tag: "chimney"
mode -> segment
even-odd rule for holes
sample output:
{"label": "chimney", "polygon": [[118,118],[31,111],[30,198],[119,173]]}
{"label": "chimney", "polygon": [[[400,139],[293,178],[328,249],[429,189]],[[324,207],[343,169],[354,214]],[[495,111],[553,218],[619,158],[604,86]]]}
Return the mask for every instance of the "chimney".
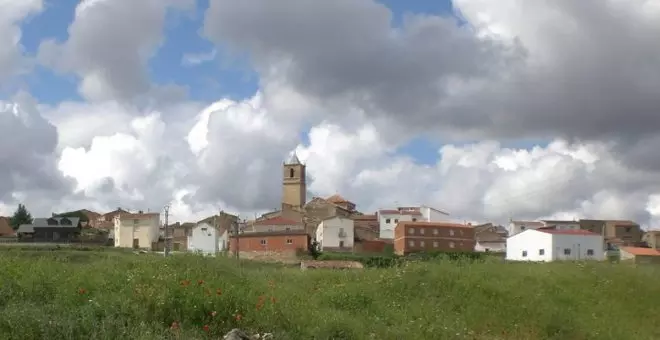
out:
{"label": "chimney", "polygon": [[139,214],[143,214],[144,213],[143,210],[139,210],[138,212]]}

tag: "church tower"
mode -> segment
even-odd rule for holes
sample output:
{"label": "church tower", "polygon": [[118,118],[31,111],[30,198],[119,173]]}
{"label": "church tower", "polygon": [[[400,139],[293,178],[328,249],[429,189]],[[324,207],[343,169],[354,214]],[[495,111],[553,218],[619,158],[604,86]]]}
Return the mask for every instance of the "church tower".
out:
{"label": "church tower", "polygon": [[300,161],[295,152],[294,153],[289,160],[283,164],[283,184],[282,207],[284,210],[286,206],[291,206],[295,208],[302,208],[306,203],[306,167]]}

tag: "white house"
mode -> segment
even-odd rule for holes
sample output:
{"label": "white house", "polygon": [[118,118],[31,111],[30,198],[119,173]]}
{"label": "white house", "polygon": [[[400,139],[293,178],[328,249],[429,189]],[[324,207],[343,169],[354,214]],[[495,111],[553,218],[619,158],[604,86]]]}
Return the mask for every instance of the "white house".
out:
{"label": "white house", "polygon": [[216,254],[225,251],[229,245],[227,230],[222,231],[210,224],[205,222],[202,222],[193,227],[188,237],[188,251],[205,254]]}
{"label": "white house", "polygon": [[159,213],[140,213],[135,214],[129,213],[119,214],[115,216],[113,220],[114,224],[114,247],[151,249],[153,243],[158,241],[159,233],[160,217]]}
{"label": "white house", "polygon": [[529,229],[509,237],[506,243],[506,259],[516,261],[544,261],[546,262],[560,260],[605,260],[604,241],[602,235],[593,233],[586,230],[576,230],[548,229],[542,228],[540,229]]}
{"label": "white house", "polygon": [[396,209],[382,209],[377,212],[380,231],[379,237],[382,239],[394,239],[394,230],[398,222],[440,222],[447,221],[447,213],[425,205],[417,207],[399,207]]}
{"label": "white house", "polygon": [[352,251],[354,243],[354,222],[352,219],[340,216],[334,216],[321,221],[316,230],[316,240],[319,244],[321,250],[337,250]]}

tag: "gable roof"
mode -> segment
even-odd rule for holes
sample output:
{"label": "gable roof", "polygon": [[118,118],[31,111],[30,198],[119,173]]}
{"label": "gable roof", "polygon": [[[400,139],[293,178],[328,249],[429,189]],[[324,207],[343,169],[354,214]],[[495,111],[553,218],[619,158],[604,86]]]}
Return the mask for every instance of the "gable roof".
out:
{"label": "gable roof", "polygon": [[272,218],[257,221],[252,225],[299,225],[303,223],[294,220],[285,218],[280,216],[277,216]]}
{"label": "gable roof", "polygon": [[554,229],[538,228],[540,229],[536,229],[536,231],[545,233],[549,234],[566,235],[576,235],[597,236],[602,236],[602,235],[588,231],[588,230],[579,229],[575,230],[571,229],[566,230],[558,229]]}
{"label": "gable roof", "polygon": [[[80,217],[52,217],[48,218],[34,218],[31,225],[35,228],[48,227],[78,227],[80,221]],[[56,225],[49,225],[48,222],[50,220],[56,220],[58,224]],[[72,223],[69,225],[65,224],[61,224],[62,220],[66,219]]]}
{"label": "gable roof", "polygon": [[344,198],[340,195],[339,194],[335,194],[325,199],[327,201],[331,203],[337,204],[340,203],[352,203]]}
{"label": "gable roof", "polygon": [[660,256],[660,251],[652,248],[632,247],[627,247],[623,246],[618,248],[633,255],[640,256]]}
{"label": "gable roof", "polygon": [[33,233],[34,231],[34,226],[30,224],[21,224],[17,230],[15,231],[18,233]]}

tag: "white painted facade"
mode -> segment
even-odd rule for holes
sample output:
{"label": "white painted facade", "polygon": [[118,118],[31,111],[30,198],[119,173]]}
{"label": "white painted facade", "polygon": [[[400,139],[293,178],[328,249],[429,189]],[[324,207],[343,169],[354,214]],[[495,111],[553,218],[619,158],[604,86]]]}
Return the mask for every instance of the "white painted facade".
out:
{"label": "white painted facade", "polygon": [[545,226],[544,222],[538,221],[514,221],[512,220],[507,227],[507,232],[509,236],[515,235],[527,230],[534,230]]}
{"label": "white painted facade", "polygon": [[138,248],[145,249],[152,249],[152,242],[157,242],[159,235],[160,215],[155,213],[147,214],[128,214],[115,216],[114,221],[114,247],[133,248],[137,245]]}
{"label": "white painted facade", "polygon": [[423,205],[418,209],[422,215],[420,221],[435,222],[447,221],[449,214],[445,212]]}
{"label": "white painted facade", "polygon": [[316,240],[319,244],[321,250],[332,248],[352,249],[354,245],[354,220],[340,216],[336,216],[323,220],[318,226],[316,232]]}
{"label": "white painted facade", "polygon": [[384,239],[394,239],[394,230],[398,222],[408,221],[407,222],[413,221],[413,218],[418,218],[421,222],[421,216],[415,216],[408,214],[403,215],[398,212],[395,213],[391,210],[382,210],[378,212],[379,227],[380,231],[379,238]]}
{"label": "white painted facade", "polygon": [[512,236],[507,239],[506,246],[506,259],[513,261],[530,261],[545,262],[567,260],[571,261],[588,260],[596,260],[600,261],[605,259],[605,254],[603,246],[603,236],[596,234],[586,232],[583,234],[574,234],[564,233],[560,230],[539,230],[529,229]]}
{"label": "white painted facade", "polygon": [[188,237],[188,249],[190,252],[199,253],[207,255],[213,255],[225,251],[228,247],[228,233],[226,230],[222,233],[212,225],[208,223],[200,223],[193,227],[189,236]]}

